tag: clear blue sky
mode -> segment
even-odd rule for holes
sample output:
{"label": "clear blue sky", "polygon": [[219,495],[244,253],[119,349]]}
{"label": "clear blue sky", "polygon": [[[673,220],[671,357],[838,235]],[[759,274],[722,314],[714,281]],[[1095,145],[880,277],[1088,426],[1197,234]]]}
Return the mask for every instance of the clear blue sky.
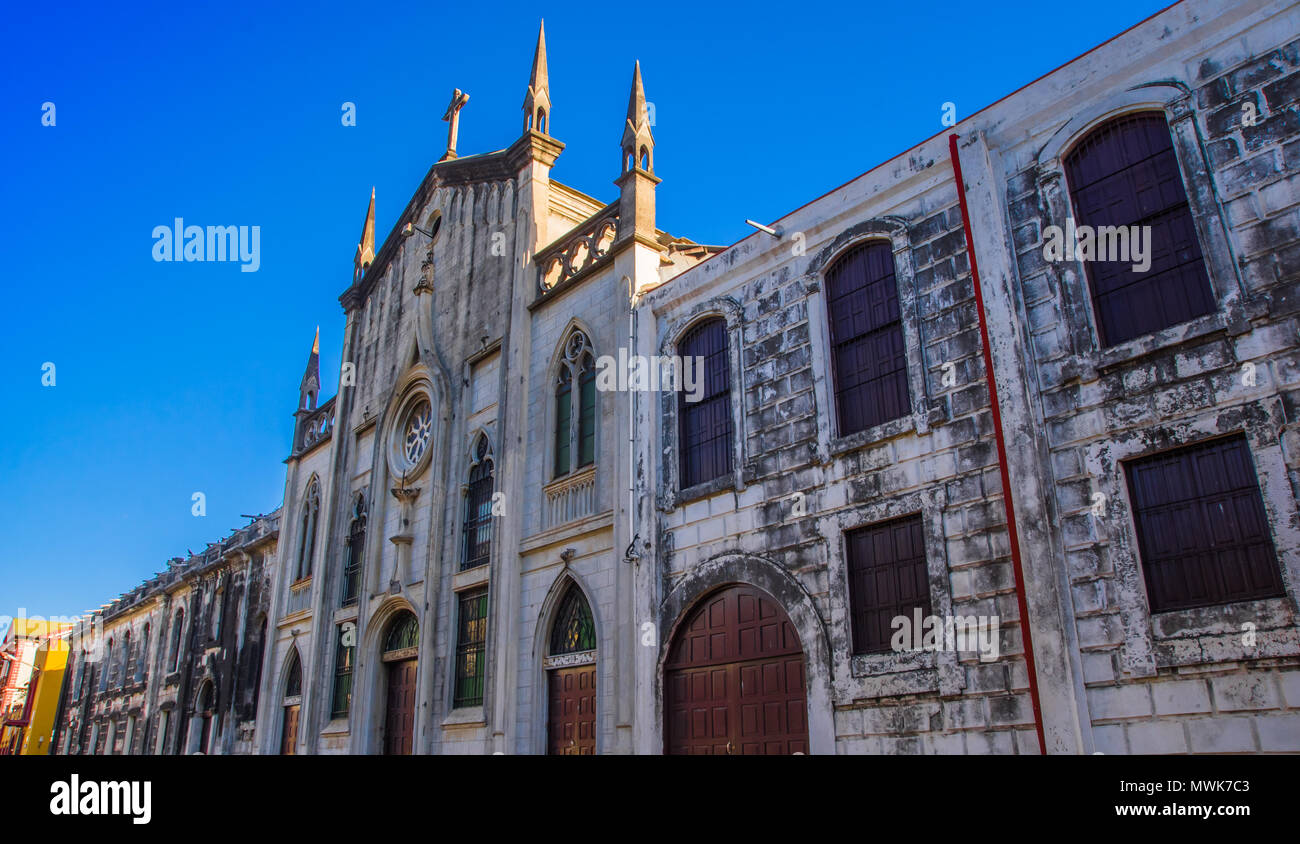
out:
{"label": "clear blue sky", "polygon": [[[771,221],[940,130],[941,103],[952,100],[962,118],[1168,5],[1156,0],[1096,0],[1087,6],[1042,2],[613,3],[555,8],[523,3],[87,3],[15,3],[5,11],[6,47],[0,51],[0,213],[8,316],[0,333],[0,530],[0,613],[72,614],[115,598],[179,556],[280,505],[298,384],[316,325],[321,325],[324,393],[333,395],[344,323],[337,297],[351,281],[352,259],[371,185],[377,188],[378,237],[382,239],[446,140],[443,112],[454,86],[473,97],[461,116],[460,154],[505,148],[516,138],[538,20],[546,16],[554,135],[567,144],[554,178],[610,201],[633,61],[639,58],[656,119],[659,226],[701,242],[728,245],[749,233],[744,218]],[[261,268],[246,274],[233,263],[155,263],[151,231],[178,216],[196,224],[261,226]],[[194,491],[206,494],[207,517],[190,515]],[[356,103],[357,126],[340,125],[344,101]],[[56,363],[56,387],[40,384],[45,361]],[[56,126],[40,125],[45,101],[56,104]]]}

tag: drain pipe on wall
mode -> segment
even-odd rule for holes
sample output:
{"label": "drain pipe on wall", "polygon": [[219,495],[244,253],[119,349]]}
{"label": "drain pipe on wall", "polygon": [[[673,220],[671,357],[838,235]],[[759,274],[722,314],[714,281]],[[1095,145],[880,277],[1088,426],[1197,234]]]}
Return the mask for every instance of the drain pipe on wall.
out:
{"label": "drain pipe on wall", "polygon": [[1011,555],[1012,559],[1021,631],[1034,719],[1040,753],[1046,756],[1046,749],[1032,638],[1025,591],[1023,569],[1009,475],[1008,462],[1001,418],[1000,407],[988,333],[982,290],[974,248],[971,224],[958,149],[958,135],[952,133],[949,137],[950,156],[957,188],[967,252],[976,302],[986,381],[989,393]]}

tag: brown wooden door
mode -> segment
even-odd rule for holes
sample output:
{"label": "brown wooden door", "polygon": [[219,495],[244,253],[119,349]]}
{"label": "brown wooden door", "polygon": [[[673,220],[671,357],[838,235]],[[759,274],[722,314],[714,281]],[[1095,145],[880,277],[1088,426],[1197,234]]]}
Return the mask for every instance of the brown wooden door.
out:
{"label": "brown wooden door", "polygon": [[548,752],[552,755],[595,755],[596,668],[594,664],[552,670],[548,672],[549,699],[548,738]]}
{"label": "brown wooden door", "polygon": [[299,705],[295,704],[284,707],[282,730],[282,742],[280,751],[282,755],[296,755],[297,734],[298,730]]}
{"label": "brown wooden door", "polygon": [[409,755],[412,749],[417,659],[388,663],[387,711],[385,724],[384,755]]}
{"label": "brown wooden door", "polygon": [[681,624],[665,666],[665,750],[673,754],[787,754],[808,752],[805,662],[798,636],[783,609],[769,595],[753,587],[736,585],[722,589],[701,602]]}

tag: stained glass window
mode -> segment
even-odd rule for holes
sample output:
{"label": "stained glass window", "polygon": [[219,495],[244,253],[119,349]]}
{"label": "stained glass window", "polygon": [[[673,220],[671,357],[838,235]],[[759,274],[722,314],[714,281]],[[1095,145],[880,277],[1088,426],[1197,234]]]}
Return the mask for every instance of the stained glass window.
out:
{"label": "stained glass window", "polygon": [[384,650],[386,654],[418,647],[419,626],[418,621],[412,613],[407,612],[393,622],[386,639]]}
{"label": "stained glass window", "polygon": [[552,628],[550,647],[550,655],[557,655],[592,650],[596,648],[596,639],[593,618],[588,604],[580,589],[575,586],[570,586],[563,600]]}

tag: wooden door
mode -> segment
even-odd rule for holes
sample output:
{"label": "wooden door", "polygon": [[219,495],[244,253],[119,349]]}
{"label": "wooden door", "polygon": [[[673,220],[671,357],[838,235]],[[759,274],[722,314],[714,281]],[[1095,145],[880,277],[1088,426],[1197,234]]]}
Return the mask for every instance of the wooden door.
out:
{"label": "wooden door", "polygon": [[596,668],[593,664],[550,670],[548,674],[549,697],[548,738],[548,752],[552,755],[594,755],[596,747],[595,735],[596,719]]}
{"label": "wooden door", "polygon": [[804,657],[798,637],[784,610],[770,596],[751,586],[727,586],[700,603],[680,625],[665,666],[665,744],[668,754],[787,754],[808,752],[807,712]]}
{"label": "wooden door", "polygon": [[295,704],[284,707],[282,730],[282,741],[280,753],[284,755],[296,755],[299,710],[300,706]]}
{"label": "wooden door", "polygon": [[417,660],[410,659],[388,663],[387,713],[385,722],[384,755],[408,755],[412,752]]}

